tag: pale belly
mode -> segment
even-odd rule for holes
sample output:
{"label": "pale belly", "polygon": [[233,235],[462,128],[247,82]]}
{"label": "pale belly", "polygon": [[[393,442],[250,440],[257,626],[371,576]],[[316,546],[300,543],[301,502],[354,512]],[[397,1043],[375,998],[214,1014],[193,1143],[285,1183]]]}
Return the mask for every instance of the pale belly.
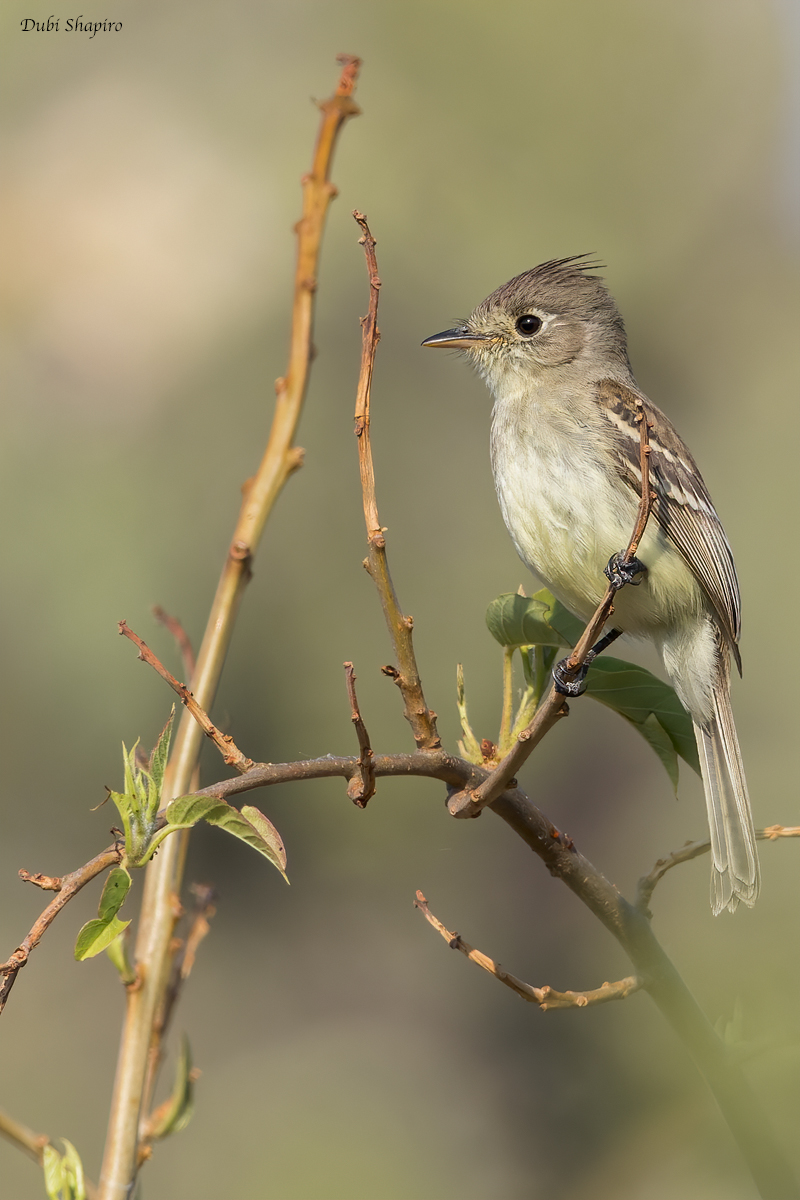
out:
{"label": "pale belly", "polygon": [[[588,620],[602,599],[608,582],[602,571],[612,554],[626,550],[636,519],[639,501],[623,482],[603,469],[588,445],[551,446],[514,443],[513,453],[505,453],[493,437],[492,456],[497,492],[504,520],[521,558],[573,613]],[[680,555],[651,516],[637,555],[648,571],[640,585],[625,587],[615,600],[613,624],[632,634],[659,637],[690,617],[701,618],[707,610],[700,587]]]}

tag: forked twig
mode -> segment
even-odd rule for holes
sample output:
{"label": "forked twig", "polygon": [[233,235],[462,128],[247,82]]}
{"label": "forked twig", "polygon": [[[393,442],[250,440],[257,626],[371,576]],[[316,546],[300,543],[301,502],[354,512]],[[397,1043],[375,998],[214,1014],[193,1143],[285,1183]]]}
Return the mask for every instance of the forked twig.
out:
{"label": "forked twig", "polygon": [[369,275],[370,297],[368,314],[362,319],[362,353],[355,412],[355,434],[357,439],[363,504],[367,532],[368,558],[365,564],[376,585],[399,669],[387,668],[383,672],[395,680],[402,694],[405,714],[418,747],[424,750],[438,749],[441,745],[436,725],[436,715],[428,708],[423,692],[412,641],[413,618],[403,615],[388,568],[384,530],[379,523],[370,440],[370,392],[376,350],[379,337],[377,318],[380,283],[375,252],[375,241],[369,229],[365,215],[355,210],[353,216],[363,233],[359,243],[363,245]]}
{"label": "forked twig", "polygon": [[352,662],[344,662],[344,666],[349,699],[351,707],[351,718],[355,728],[359,746],[359,757],[357,761],[357,768],[352,775],[348,784],[347,793],[357,807],[365,808],[370,798],[375,794],[376,782],[373,762],[374,756],[368,733],[359,708],[355,687],[356,678]]}
{"label": "forked twig", "polygon": [[139,653],[138,657],[152,667],[164,679],[180,698],[182,704],[187,708],[207,737],[212,740],[219,750],[226,764],[232,766],[242,774],[250,769],[256,764],[238,749],[230,735],[223,734],[211,721],[208,715],[185,684],[178,681],[167,669],[141,638],[121,620],[118,624],[119,633],[129,639],[138,647]]}
{"label": "forked twig", "polygon": [[[528,726],[520,732],[512,748],[487,779],[474,791],[455,794],[448,800],[448,808],[452,816],[464,818],[478,816],[483,808],[493,802],[510,784],[535,747],[559,719],[567,715],[569,710],[563,695],[553,685]],[[627,564],[634,560],[649,517],[654,496],[650,489],[650,463],[649,426],[642,401],[637,399],[640,436],[641,494],[635,525],[622,561]],[[591,650],[613,610],[613,602],[619,588],[609,583],[602,600],[565,665],[565,675],[575,678],[589,656]]]}
{"label": "forked twig", "polygon": [[450,931],[430,912],[425,896],[418,889],[414,904],[445,940],[451,948],[460,950],[468,959],[489,973],[524,999],[539,1006],[542,1011],[559,1008],[581,1008],[623,999],[643,987],[643,980],[636,976],[630,976],[613,983],[604,983],[600,988],[577,992],[573,991],[559,992],[549,986],[539,988],[520,980],[503,969],[498,963],[471,946],[456,933]]}
{"label": "forked twig", "polygon": [[4,1008],[19,971],[27,962],[31,952],[37,945],[57,915],[72,898],[89,882],[108,868],[120,862],[123,850],[121,843],[115,843],[76,870],[57,879],[43,876],[32,876],[22,870],[19,874],[23,880],[35,883],[46,890],[55,890],[57,894],[40,915],[23,941],[6,962],[0,964],[0,1014]]}

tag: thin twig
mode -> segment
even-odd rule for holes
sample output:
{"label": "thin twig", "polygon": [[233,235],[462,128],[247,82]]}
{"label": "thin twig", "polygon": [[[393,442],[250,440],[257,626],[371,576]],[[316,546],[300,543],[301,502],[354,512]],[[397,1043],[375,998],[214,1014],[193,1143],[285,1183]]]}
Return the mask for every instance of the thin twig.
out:
{"label": "thin twig", "polygon": [[[4,1112],[0,1109],[0,1134],[30,1157],[41,1167],[43,1163],[44,1149],[49,1146],[53,1146],[52,1140],[46,1135],[36,1133]],[[84,1184],[86,1192],[87,1200],[96,1200],[98,1190],[92,1181],[84,1177]]]}
{"label": "thin twig", "polygon": [[[151,1096],[155,1089],[156,1080],[163,1057],[163,1045],[184,984],[192,971],[198,947],[210,930],[210,921],[216,913],[214,888],[207,885],[193,884],[190,889],[194,896],[194,904],[188,916],[190,924],[186,938],[173,938],[170,981],[155,1021],[151,1043],[145,1093]],[[151,1156],[152,1131],[159,1126],[154,1112],[142,1117],[140,1124],[139,1151],[139,1163],[144,1161]]]}
{"label": "thin twig", "polygon": [[[6,962],[0,964],[0,1014],[4,1008],[19,971],[27,962],[31,952],[37,945],[57,915],[72,898],[89,882],[108,868],[120,862],[123,850],[121,843],[116,843],[76,870],[60,878],[58,888],[49,887],[45,890],[56,890],[57,894],[37,919],[26,937]],[[27,872],[20,871],[20,877],[31,882],[37,882],[37,878],[47,879],[49,885],[57,882],[49,877],[30,877]]]}
{"label": "thin twig", "polygon": [[48,1135],[38,1134],[6,1113],[0,1110],[0,1134],[24,1152],[35,1161],[41,1165],[44,1148],[52,1142]]}
{"label": "thin twig", "polygon": [[375,775],[372,763],[374,757],[368,733],[360,712],[355,687],[356,678],[352,662],[344,662],[349,701],[351,706],[351,718],[355,728],[359,746],[358,769],[351,777],[346,792],[358,808],[365,808],[369,800],[375,793]]}
{"label": "thin twig", "polygon": [[[678,865],[692,860],[709,852],[711,848],[710,839],[705,839],[687,843],[677,851],[673,852],[664,859],[659,859],[649,874],[640,878],[637,889],[636,907],[649,916],[649,904],[656,885],[670,869]],[[800,826],[788,827],[774,825],[755,832],[756,839],[774,841],[784,838],[800,837]]]}
{"label": "thin twig", "polygon": [[[563,695],[553,685],[528,726],[520,732],[514,744],[492,774],[475,792],[451,796],[448,805],[449,812],[455,817],[466,818],[478,816],[483,808],[492,803],[506,788],[543,737],[569,710]],[[627,564],[634,559],[646,526],[654,496],[650,489],[649,477],[650,451],[648,431],[649,427],[641,401],[637,401],[640,433],[641,496],[635,525],[622,561]],[[568,678],[577,676],[613,610],[613,602],[619,588],[609,584],[602,600],[564,666]]]}
{"label": "thin twig", "polygon": [[[303,212],[297,227],[297,251],[288,370],[276,383],[276,405],[268,443],[257,472],[248,483],[198,655],[191,688],[199,705],[210,710],[227,652],[241,598],[251,574],[251,566],[266,520],[286,481],[302,462],[302,450],[293,444],[307,388],[312,352],[312,324],[320,249],[328,208],[336,190],[329,177],[337,137],[346,120],[360,111],[352,98],[361,60],[346,55],[339,58],[342,68],[335,94],[318,105],[322,112],[310,172],[303,178]],[[128,996],[100,1184],[100,1200],[128,1200],[137,1171],[137,1144],[140,1109],[148,1110],[151,1098],[144,1091],[152,1028],[169,978],[170,948],[175,918],[174,897],[180,890],[187,845],[186,835],[176,835],[166,841],[155,861],[148,867],[135,955],[144,968],[142,988]],[[189,792],[203,734],[192,718],[179,723],[163,793],[167,800]]]}
{"label": "thin twig", "polygon": [[521,980],[506,971],[496,962],[464,941],[458,933],[450,931],[430,912],[426,898],[421,891],[417,890],[414,906],[420,910],[428,921],[440,934],[451,948],[459,950],[471,961],[492,975],[528,1002],[537,1004],[542,1011],[559,1008],[581,1008],[622,999],[643,987],[643,981],[635,975],[613,983],[604,983],[600,988],[578,992],[574,991],[560,992],[548,986],[536,987]]}
{"label": "thin twig", "polygon": [[133,642],[139,649],[138,657],[156,670],[175,692],[208,738],[212,740],[219,750],[225,763],[242,773],[252,768],[255,763],[242,753],[235,744],[231,736],[223,734],[211,721],[208,715],[194,697],[186,685],[178,681],[166,668],[140,637],[121,620],[118,624],[119,633]]}
{"label": "thin twig", "polygon": [[413,618],[402,613],[389,571],[386,550],[385,530],[381,527],[378,515],[370,440],[370,394],[375,355],[379,336],[377,318],[380,283],[375,252],[375,242],[364,215],[355,210],[353,216],[363,232],[358,244],[363,245],[369,277],[370,295],[368,314],[362,319],[362,353],[355,412],[355,434],[357,439],[363,504],[367,532],[368,556],[365,564],[376,585],[399,668],[384,668],[384,673],[393,678],[400,689],[403,699],[405,715],[410,724],[416,744],[421,749],[437,749],[441,744],[436,725],[436,715],[426,705],[413,647],[412,633]]}
{"label": "thin twig", "polygon": [[156,605],[151,609],[155,619],[171,633],[178,647],[181,657],[185,676],[190,679],[194,676],[196,661],[191,641],[184,627],[179,619],[169,614],[160,605]]}
{"label": "thin twig", "polygon": [[38,873],[32,874],[23,869],[19,869],[18,876],[22,881],[31,883],[43,890],[57,892],[61,890],[62,885],[62,881],[61,877],[51,877]]}

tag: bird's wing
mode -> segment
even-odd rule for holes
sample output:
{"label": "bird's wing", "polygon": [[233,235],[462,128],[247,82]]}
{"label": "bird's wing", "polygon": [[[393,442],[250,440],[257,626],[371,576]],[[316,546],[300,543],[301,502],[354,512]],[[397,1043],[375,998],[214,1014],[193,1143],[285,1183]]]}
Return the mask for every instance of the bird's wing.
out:
{"label": "bird's wing", "polygon": [[740,636],[741,614],[739,586],[731,549],[704,482],[689,451],[666,416],[641,393],[614,380],[603,380],[597,386],[599,407],[615,431],[621,476],[637,495],[641,495],[639,404],[643,406],[652,427],[649,432],[651,486],[656,496],[652,512],[661,527],[679,551],[707,596],[741,672],[741,660],[737,644]]}

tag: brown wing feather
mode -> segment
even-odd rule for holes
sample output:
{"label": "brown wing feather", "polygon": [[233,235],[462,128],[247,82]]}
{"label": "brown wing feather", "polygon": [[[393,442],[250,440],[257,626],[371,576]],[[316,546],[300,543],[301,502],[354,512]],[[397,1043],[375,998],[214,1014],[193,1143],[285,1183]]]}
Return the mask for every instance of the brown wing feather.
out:
{"label": "brown wing feather", "polygon": [[636,416],[640,400],[653,427],[649,436],[651,448],[650,471],[651,485],[656,497],[652,513],[689,566],[712,606],[741,672],[741,660],[738,646],[741,624],[740,592],[732,552],[701,475],[689,451],[666,416],[643,394],[615,381],[605,380],[598,384],[598,398],[601,408],[617,434],[621,476],[637,495],[641,495],[640,436]]}

